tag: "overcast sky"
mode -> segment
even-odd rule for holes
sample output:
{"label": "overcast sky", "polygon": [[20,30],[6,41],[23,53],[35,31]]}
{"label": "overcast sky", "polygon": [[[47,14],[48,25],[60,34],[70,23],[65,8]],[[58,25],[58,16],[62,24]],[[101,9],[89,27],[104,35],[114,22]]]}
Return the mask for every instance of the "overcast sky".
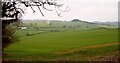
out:
{"label": "overcast sky", "polygon": [[[29,8],[27,8],[25,12],[26,12],[25,15],[24,14],[22,18],[25,19],[42,19],[57,20],[66,20],[68,21],[73,19],[77,19],[89,21],[103,21],[101,22],[110,21],[118,21],[118,1],[120,0],[68,0],[65,1],[66,0],[62,0],[66,3],[66,1],[68,2],[67,3],[66,5],[69,6],[70,10],[69,12],[64,12],[62,13],[62,17],[57,16],[56,12],[54,11],[50,11],[42,10],[45,16],[44,17],[42,16],[37,8],[34,9],[38,10],[34,13],[31,12],[33,11]],[[47,7],[50,8],[52,7]]]}

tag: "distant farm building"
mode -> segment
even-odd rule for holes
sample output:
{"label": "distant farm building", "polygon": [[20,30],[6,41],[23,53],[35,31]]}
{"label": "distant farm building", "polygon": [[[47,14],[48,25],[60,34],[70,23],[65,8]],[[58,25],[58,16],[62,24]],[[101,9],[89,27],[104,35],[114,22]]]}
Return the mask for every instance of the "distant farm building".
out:
{"label": "distant farm building", "polygon": [[52,23],[50,21],[46,21],[47,25],[48,24]]}
{"label": "distant farm building", "polygon": [[27,29],[27,27],[25,26],[21,26],[17,28],[21,29]]}

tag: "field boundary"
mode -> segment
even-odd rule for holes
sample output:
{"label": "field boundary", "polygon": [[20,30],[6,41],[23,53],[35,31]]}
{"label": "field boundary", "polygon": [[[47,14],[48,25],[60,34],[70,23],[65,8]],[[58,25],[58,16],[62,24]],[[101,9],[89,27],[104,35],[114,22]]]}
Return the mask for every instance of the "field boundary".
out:
{"label": "field boundary", "polygon": [[78,51],[83,50],[90,48],[98,48],[107,46],[118,45],[120,43],[116,42],[111,42],[113,43],[101,44],[95,45],[82,47],[80,48],[68,49],[70,50],[57,51],[56,51],[52,53],[59,54],[68,54],[73,53]]}

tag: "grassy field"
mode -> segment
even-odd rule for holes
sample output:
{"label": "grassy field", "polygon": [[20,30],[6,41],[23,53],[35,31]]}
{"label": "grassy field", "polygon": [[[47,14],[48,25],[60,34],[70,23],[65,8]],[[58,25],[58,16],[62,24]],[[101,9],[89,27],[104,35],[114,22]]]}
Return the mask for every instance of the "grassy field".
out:
{"label": "grassy field", "polygon": [[[89,28],[96,28],[94,27],[98,26],[98,24],[94,24],[83,22],[77,22],[63,21],[52,21],[49,23],[42,21],[38,22],[40,21],[35,22],[37,21],[33,22],[35,21],[31,22],[25,22],[23,23],[27,26],[32,26],[30,25],[37,27],[64,27],[62,26],[71,27],[69,26],[74,27],[78,27],[76,26],[80,25],[80,28],[86,28],[86,26],[89,26]],[[49,26],[49,24],[50,24],[50,25]]]}
{"label": "grassy field", "polygon": [[[81,29],[69,30],[57,32],[47,32],[44,30],[41,31],[41,29],[38,31],[36,31],[24,30],[24,32],[19,30],[18,35],[21,34],[22,34],[22,37],[20,37],[20,41],[13,44],[7,48],[5,49],[4,53],[5,53],[8,55],[2,58],[5,60],[20,60],[27,61],[25,60],[34,61],[32,60],[41,61],[58,61],[65,60],[66,58],[70,60],[71,61],[85,61],[92,60],[99,56],[104,56],[104,54],[108,54],[109,55],[114,54],[118,49],[118,30],[116,29],[111,30],[103,29]],[[33,35],[27,36],[25,35],[27,31],[32,34],[35,34]],[[48,27],[47,29],[49,29]]]}

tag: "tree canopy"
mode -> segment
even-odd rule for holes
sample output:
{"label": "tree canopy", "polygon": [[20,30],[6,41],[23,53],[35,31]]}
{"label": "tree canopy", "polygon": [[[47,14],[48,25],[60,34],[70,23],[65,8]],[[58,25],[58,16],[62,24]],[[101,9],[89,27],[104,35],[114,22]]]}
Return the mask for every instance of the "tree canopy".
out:
{"label": "tree canopy", "polygon": [[74,19],[70,22],[75,22],[82,21],[78,19]]}

